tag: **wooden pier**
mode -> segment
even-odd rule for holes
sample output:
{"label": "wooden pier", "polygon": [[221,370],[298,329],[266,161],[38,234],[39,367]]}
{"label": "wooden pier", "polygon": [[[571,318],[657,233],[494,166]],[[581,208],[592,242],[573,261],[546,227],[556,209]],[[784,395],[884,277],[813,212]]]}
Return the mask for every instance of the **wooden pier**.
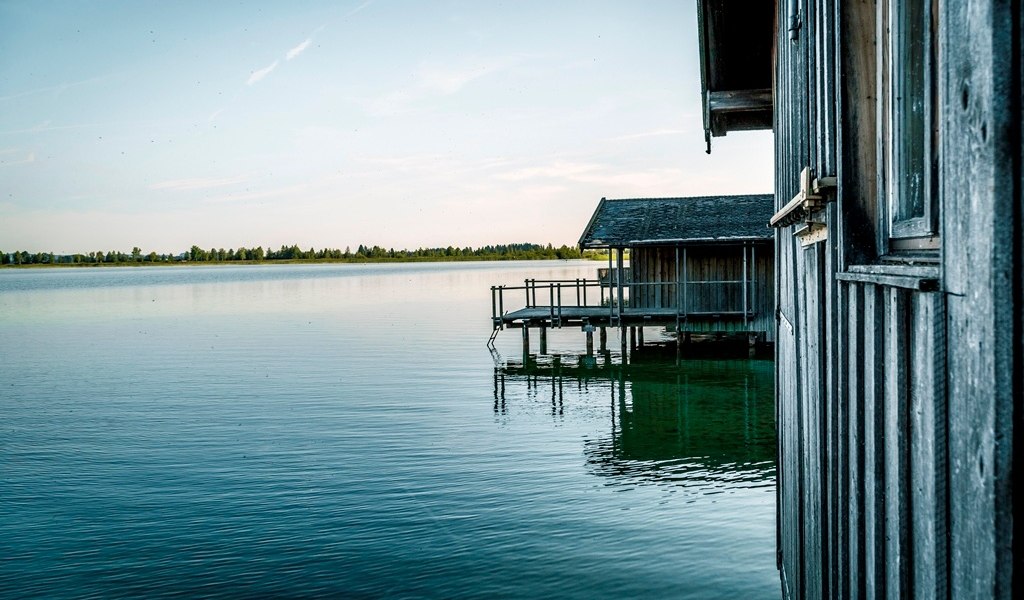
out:
{"label": "wooden pier", "polygon": [[[530,328],[539,330],[541,352],[545,353],[548,328],[578,327],[585,333],[587,352],[593,353],[593,334],[598,331],[601,351],[607,348],[607,328],[618,328],[621,348],[643,346],[645,326],[663,327],[676,334],[677,345],[682,345],[691,334],[748,335],[751,348],[758,342],[775,342],[772,232],[764,226],[772,210],[772,195],[751,195],[681,198],[601,199],[580,240],[580,248],[608,250],[608,267],[598,269],[594,279],[554,280],[526,279],[521,286],[492,286],[492,341],[501,329],[522,329],[524,353],[529,352]],[[625,253],[630,252],[630,266],[626,266]]]}

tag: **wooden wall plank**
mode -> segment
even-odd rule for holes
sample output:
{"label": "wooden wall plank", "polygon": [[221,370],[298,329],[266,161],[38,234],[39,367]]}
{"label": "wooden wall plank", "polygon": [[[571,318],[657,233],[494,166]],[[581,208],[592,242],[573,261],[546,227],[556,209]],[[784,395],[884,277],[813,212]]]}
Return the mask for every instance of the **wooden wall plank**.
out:
{"label": "wooden wall plank", "polygon": [[942,190],[943,281],[947,295],[947,366],[949,461],[951,591],[954,597],[985,597],[1010,598],[1012,594],[1012,511],[1011,470],[1013,430],[1013,323],[1022,308],[1014,305],[1012,286],[1014,229],[1014,186],[1007,184],[1010,165],[1019,164],[1014,139],[1021,129],[1014,106],[1020,99],[1013,63],[1021,57],[1012,53],[1021,33],[1014,28],[1020,12],[1020,2],[940,2],[939,22],[951,25],[940,40],[939,81],[943,113],[940,158],[940,186]]}
{"label": "wooden wall plank", "polygon": [[944,331],[942,297],[937,293],[913,295],[913,321],[910,330],[911,362],[910,415],[910,514],[912,519],[910,544],[913,551],[913,597],[921,599],[941,598],[946,596],[946,540],[947,532],[946,455],[946,419],[944,385]]}
{"label": "wooden wall plank", "polygon": [[863,415],[864,468],[862,473],[864,493],[863,511],[865,564],[864,569],[864,589],[867,598],[885,598],[885,557],[884,468],[885,453],[882,414],[882,379],[878,367],[882,350],[882,310],[883,306],[879,287],[865,284],[863,302],[863,354],[865,366],[863,373]]}
{"label": "wooden wall plank", "polygon": [[908,574],[909,550],[907,517],[908,495],[908,463],[909,459],[907,435],[908,415],[907,388],[908,337],[907,318],[907,292],[898,288],[886,288],[884,294],[885,306],[884,310],[885,344],[882,363],[885,367],[884,386],[884,416],[885,464],[884,468],[886,583],[887,597],[896,600],[904,597],[908,592],[909,585]]}
{"label": "wooden wall plank", "polygon": [[803,291],[803,303],[799,314],[804,340],[802,359],[802,374],[805,380],[800,401],[802,437],[801,441],[804,465],[801,470],[803,489],[804,564],[813,567],[805,569],[805,598],[825,597],[826,588],[824,578],[827,561],[826,525],[824,521],[825,491],[827,476],[824,459],[826,447],[824,433],[825,414],[823,404],[825,399],[822,366],[823,353],[822,340],[823,309],[821,292],[822,256],[820,243],[801,250],[803,263],[800,273]]}
{"label": "wooden wall plank", "polygon": [[[829,496],[829,514],[833,524],[833,538],[830,546],[833,582],[832,595],[836,598],[848,598],[849,564],[849,521],[847,511],[847,499],[849,495],[849,404],[846,399],[848,387],[849,363],[858,361],[860,357],[848,354],[848,328],[849,322],[847,317],[849,286],[837,285],[831,287],[834,291],[834,300],[828,303],[828,321],[834,328],[835,334],[830,337],[829,352],[834,362],[830,367],[830,390],[833,415],[829,425],[831,439],[832,456],[829,460],[832,486]],[[835,260],[834,250],[830,249],[831,261]],[[832,272],[833,266],[826,272]]]}
{"label": "wooden wall plank", "polygon": [[849,577],[845,587],[849,598],[864,598],[865,541],[864,510],[864,470],[865,466],[864,439],[864,363],[863,290],[862,284],[849,284],[846,299],[848,324],[846,340],[846,355],[850,358],[847,370],[847,388],[846,399],[848,418],[848,445],[847,526],[849,530],[847,560]]}

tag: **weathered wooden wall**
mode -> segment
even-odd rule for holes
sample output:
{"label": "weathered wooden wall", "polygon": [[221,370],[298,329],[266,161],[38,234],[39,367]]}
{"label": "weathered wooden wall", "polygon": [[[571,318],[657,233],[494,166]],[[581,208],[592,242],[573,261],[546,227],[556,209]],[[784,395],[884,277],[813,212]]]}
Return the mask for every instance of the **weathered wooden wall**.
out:
{"label": "weathered wooden wall", "polygon": [[1020,498],[1021,482],[1012,478],[1013,459],[1021,460],[1022,326],[1022,257],[1021,14],[1021,2],[938,2],[938,103],[940,250],[932,267],[879,261],[878,184],[875,69],[876,2],[818,2],[778,3],[777,24],[789,23],[789,8],[799,6],[799,29],[794,36],[780,26],[776,44],[776,203],[780,207],[796,194],[799,170],[810,165],[819,176],[838,176],[838,193],[817,217],[829,227],[828,240],[802,247],[789,227],[777,234],[778,337],[776,390],[779,437],[779,560],[784,596],[794,598],[1020,598],[1021,582],[1013,580],[1015,563],[1021,573],[1021,515],[1014,519],[1014,493]]}
{"label": "weathered wooden wall", "polygon": [[1014,418],[1019,422],[1023,391],[1013,372],[1021,368],[1021,256],[1013,250],[1021,235],[1021,2],[942,2],[940,20],[949,26],[939,89],[944,107],[941,182],[943,193],[942,227],[944,252],[943,279],[946,301],[950,516],[950,589],[954,597],[1012,597],[1013,546],[1020,550],[1020,540],[1013,541],[1012,451],[1021,442],[1014,439]]}
{"label": "weathered wooden wall", "polygon": [[[676,251],[674,247],[635,247],[630,250],[630,266],[633,272],[633,281],[660,284],[655,286],[635,286],[630,289],[632,307],[672,308],[677,306],[677,295],[682,295],[683,313],[741,312],[743,308],[743,286],[744,270],[742,245],[692,245],[679,253],[680,277],[686,281],[677,286]],[[756,332],[765,334],[765,341],[775,341],[774,292],[774,249],[771,243],[757,243],[747,247],[747,306],[752,315],[746,324],[740,315],[711,319],[705,317],[689,319],[682,324],[682,330],[692,332]],[[723,285],[702,282],[716,282],[721,281],[737,282]]]}

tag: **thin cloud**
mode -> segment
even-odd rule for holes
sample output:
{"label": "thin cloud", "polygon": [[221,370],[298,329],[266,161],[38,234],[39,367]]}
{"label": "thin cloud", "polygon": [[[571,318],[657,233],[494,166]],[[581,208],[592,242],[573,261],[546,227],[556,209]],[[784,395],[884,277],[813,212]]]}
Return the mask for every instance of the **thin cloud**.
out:
{"label": "thin cloud", "polygon": [[224,177],[198,178],[171,180],[163,181],[149,185],[149,189],[156,190],[191,191],[221,187],[239,184],[244,182],[248,179],[243,176],[237,176],[233,177]]}
{"label": "thin cloud", "polygon": [[0,102],[37,94],[52,93],[58,96],[70,89],[84,85],[101,82],[114,76],[114,74],[109,74],[71,82],[63,82],[55,85],[32,89],[0,96]]}
{"label": "thin cloud", "polygon": [[[30,152],[23,158],[17,158],[13,160],[7,160],[3,158],[0,158],[0,167],[6,167],[23,164],[35,163],[36,157],[34,152]],[[0,157],[6,154],[11,154],[7,152],[0,152]]]}
{"label": "thin cloud", "polygon": [[374,3],[377,0],[368,0],[354,9],[342,16],[342,18],[347,18],[351,17],[365,9]]}
{"label": "thin cloud", "polygon": [[655,137],[692,134],[693,130],[673,129],[659,129],[659,130],[623,135],[609,138],[609,141],[622,141]]}
{"label": "thin cloud", "polygon": [[114,123],[92,123],[61,125],[51,125],[49,120],[38,125],[28,128],[20,129],[16,130],[0,131],[0,135],[11,135],[29,133],[39,133],[53,131],[59,131],[86,128],[90,128],[114,125]]}
{"label": "thin cloud", "polygon": [[289,50],[286,55],[286,60],[292,60],[304,52],[312,43],[312,38],[308,38],[302,42],[298,45]]}
{"label": "thin cloud", "polygon": [[280,61],[276,60],[266,67],[253,72],[247,80],[247,85],[252,85],[263,79],[273,71],[278,65]]}
{"label": "thin cloud", "polygon": [[451,96],[459,93],[473,82],[516,67],[530,59],[530,55],[517,54],[503,57],[476,57],[465,60],[459,64],[421,63],[415,74],[415,83],[362,102],[368,114],[380,116],[384,115],[409,114],[425,111],[424,102],[437,97]]}

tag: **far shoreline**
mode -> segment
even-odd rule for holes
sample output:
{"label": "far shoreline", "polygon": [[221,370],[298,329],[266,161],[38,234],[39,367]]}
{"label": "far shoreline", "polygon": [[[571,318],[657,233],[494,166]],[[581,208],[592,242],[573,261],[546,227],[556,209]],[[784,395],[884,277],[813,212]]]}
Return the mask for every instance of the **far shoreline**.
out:
{"label": "far shoreline", "polygon": [[252,266],[310,264],[371,264],[394,263],[441,263],[464,262],[499,262],[522,261],[534,262],[579,260],[595,262],[607,261],[608,254],[595,254],[577,258],[565,259],[544,257],[537,258],[510,256],[452,257],[448,258],[430,257],[390,257],[370,258],[366,257],[333,259],[295,259],[191,261],[183,260],[150,262],[146,261],[60,263],[2,264],[0,269],[100,268],[119,267],[162,267],[209,266]]}

